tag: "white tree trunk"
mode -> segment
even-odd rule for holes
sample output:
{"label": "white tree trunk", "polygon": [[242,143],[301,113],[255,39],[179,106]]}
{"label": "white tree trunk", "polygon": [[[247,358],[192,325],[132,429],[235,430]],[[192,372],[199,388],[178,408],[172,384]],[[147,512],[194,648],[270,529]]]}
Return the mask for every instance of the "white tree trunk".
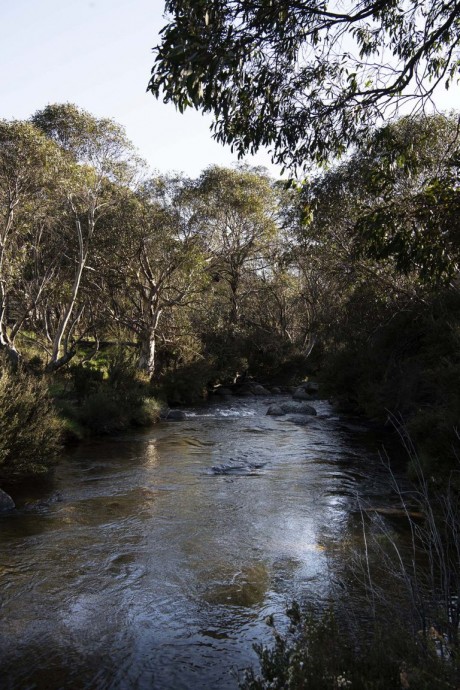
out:
{"label": "white tree trunk", "polygon": [[154,377],[155,369],[156,339],[156,331],[154,328],[143,333],[141,337],[140,344],[141,345],[139,361],[139,368],[143,371],[147,373],[150,378]]}

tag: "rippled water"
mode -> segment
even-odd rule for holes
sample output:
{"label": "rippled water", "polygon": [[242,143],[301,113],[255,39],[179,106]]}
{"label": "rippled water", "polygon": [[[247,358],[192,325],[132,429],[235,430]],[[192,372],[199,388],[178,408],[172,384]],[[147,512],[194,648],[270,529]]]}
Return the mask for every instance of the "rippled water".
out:
{"label": "rippled water", "polygon": [[388,490],[387,479],[362,427],[345,423],[323,402],[315,403],[319,415],[301,426],[300,419],[266,417],[267,401],[235,401],[188,411],[186,422],[163,422],[146,433],[80,446],[60,463],[52,486],[39,498],[30,494],[18,498],[18,511],[0,519],[0,688],[143,688],[151,690],[237,689],[240,670],[256,662],[253,643],[273,639],[264,618],[271,613],[282,626],[285,608],[292,598],[307,595],[318,598],[327,596],[329,585],[328,545],[346,535],[360,496],[381,498]]}

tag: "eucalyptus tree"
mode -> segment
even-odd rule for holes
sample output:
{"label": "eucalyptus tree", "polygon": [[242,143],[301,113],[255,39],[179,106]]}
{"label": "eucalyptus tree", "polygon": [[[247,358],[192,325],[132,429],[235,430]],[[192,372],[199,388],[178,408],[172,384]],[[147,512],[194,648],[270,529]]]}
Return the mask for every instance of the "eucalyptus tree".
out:
{"label": "eucalyptus tree", "polygon": [[244,301],[257,284],[251,278],[267,269],[271,245],[275,242],[278,229],[277,220],[277,195],[271,180],[259,170],[241,168],[235,170],[210,166],[189,188],[188,195],[193,212],[191,222],[202,239],[210,259],[209,270],[215,285],[224,284],[228,306],[224,309],[227,315],[227,321],[233,329],[240,323]]}
{"label": "eucalyptus tree", "polygon": [[379,260],[391,259],[400,273],[415,272],[422,282],[438,285],[457,276],[460,264],[460,136],[458,116],[436,116],[413,119],[407,117],[377,131],[355,157],[355,164],[365,183],[365,188],[370,201],[361,204],[355,230],[356,243],[361,253]]}
{"label": "eucalyptus tree", "polygon": [[347,3],[297,0],[167,0],[165,4],[167,22],[162,32],[148,88],[153,94],[175,104],[181,111],[190,106],[214,114],[213,132],[218,141],[229,144],[242,156],[264,146],[271,148],[274,161],[282,165],[298,167],[342,154],[350,144],[357,144],[383,118],[387,121],[405,104],[420,109],[427,105],[437,87],[457,86],[460,60],[459,6],[457,0],[396,0],[392,2],[351,0]]}
{"label": "eucalyptus tree", "polygon": [[189,222],[189,214],[182,195],[185,181],[180,178],[157,177],[143,183],[135,194],[126,190],[124,201],[112,210],[113,222],[121,229],[117,244],[112,242],[105,273],[105,288],[110,298],[106,304],[111,319],[136,335],[139,346],[139,366],[150,378],[156,374],[156,353],[158,337],[168,340],[174,335],[168,331],[176,311],[187,307],[195,301],[207,282],[206,262],[201,239]]}
{"label": "eucalyptus tree", "polygon": [[376,131],[350,158],[305,186],[303,192],[304,218],[310,231],[304,233],[307,240],[314,231],[319,242],[327,241],[337,256],[343,256],[342,271],[350,276],[353,267],[366,267],[375,276],[378,271],[382,276],[389,267],[401,276],[413,273],[424,283],[438,284],[457,275],[460,257],[459,194],[460,154],[460,140],[456,116],[430,116],[416,119],[405,117]]}
{"label": "eucalyptus tree", "polygon": [[17,361],[19,354],[16,344],[16,338],[40,303],[44,292],[52,277],[56,260],[49,256],[44,264],[42,259],[46,252],[47,238],[59,214],[57,209],[59,196],[64,181],[70,169],[58,145],[48,139],[32,124],[19,121],[0,121],[0,204],[2,220],[0,228],[0,345],[8,354],[13,361]]}
{"label": "eucalyptus tree", "polygon": [[82,335],[77,336],[78,328],[84,314],[90,314],[91,301],[88,294],[81,294],[82,278],[90,260],[97,225],[117,199],[115,190],[118,185],[130,186],[136,181],[141,163],[121,126],[111,120],[98,118],[72,104],[58,104],[48,106],[34,115],[31,121],[64,151],[69,161],[76,165],[76,174],[66,190],[67,216],[69,220],[63,240],[66,258],[73,266],[73,276],[70,289],[61,293],[59,307],[54,311],[57,317],[52,324],[52,344],[48,368],[52,371],[66,364],[75,354],[77,341]]}

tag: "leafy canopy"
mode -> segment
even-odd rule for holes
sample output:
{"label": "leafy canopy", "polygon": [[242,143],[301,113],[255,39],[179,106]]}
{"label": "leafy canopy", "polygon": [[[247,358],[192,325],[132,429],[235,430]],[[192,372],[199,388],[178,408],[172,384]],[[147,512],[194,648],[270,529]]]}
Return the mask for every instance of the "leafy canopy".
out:
{"label": "leafy canopy", "polygon": [[460,262],[460,140],[456,117],[437,116],[411,118],[407,117],[378,129],[353,156],[303,189],[304,217],[320,236],[327,230],[330,241],[332,235],[339,243],[353,242],[358,255],[380,261],[390,259],[399,273],[408,274],[415,272],[424,283],[438,284],[451,279],[458,273]]}
{"label": "leafy canopy", "polygon": [[156,57],[148,90],[182,110],[191,106],[214,114],[213,132],[216,140],[229,145],[241,156],[262,146],[270,147],[275,163],[294,168],[312,160],[319,162],[341,154],[348,146],[359,142],[380,118],[393,116],[404,101],[414,101],[413,106],[423,107],[439,83],[447,87],[458,80],[460,65],[460,3],[456,0],[349,0],[345,2],[320,0],[166,0],[166,11],[169,21],[163,29],[161,44],[155,48]]}

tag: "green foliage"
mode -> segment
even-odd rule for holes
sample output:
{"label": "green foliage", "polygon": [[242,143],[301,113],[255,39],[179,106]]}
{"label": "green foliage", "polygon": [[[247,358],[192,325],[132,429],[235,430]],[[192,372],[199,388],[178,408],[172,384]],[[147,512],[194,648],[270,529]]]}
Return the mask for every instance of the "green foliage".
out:
{"label": "green foliage", "polygon": [[135,173],[133,166],[141,163],[140,159],[135,155],[133,146],[126,136],[124,128],[113,120],[106,118],[99,118],[71,103],[49,104],[44,109],[37,111],[31,119],[33,125],[77,161],[107,180],[120,183],[129,183]]}
{"label": "green foliage", "polygon": [[185,364],[179,366],[173,370],[167,371],[162,377],[158,389],[160,397],[172,404],[191,404],[202,401],[206,398],[210,386],[220,379],[222,373],[210,357],[205,360],[202,359]]}
{"label": "green foliage", "polygon": [[[281,0],[268,3],[244,0],[210,3],[206,0],[167,0],[166,5],[168,22],[162,32],[148,89],[166,102],[173,102],[181,112],[190,106],[214,114],[213,132],[217,140],[230,145],[241,157],[264,146],[271,150],[275,162],[284,166],[304,167],[313,160],[321,162],[344,152],[349,146],[361,141],[380,118],[388,120],[404,100],[427,102],[438,83],[447,87],[458,78],[458,33],[454,28],[459,17],[456,4],[432,0],[425,11],[418,2],[407,4],[402,0],[383,4],[375,0],[363,7],[357,0],[343,8]],[[347,38],[346,48],[342,42],[344,34]]]}
{"label": "green foliage", "polygon": [[439,285],[455,277],[460,264],[459,191],[459,171],[460,149],[457,117],[453,114],[448,116],[405,117],[372,133],[347,161],[306,185],[303,190],[305,230],[306,239],[313,235],[317,241],[335,244],[338,250],[349,247],[348,270],[353,259],[378,261],[381,267],[392,265],[398,273],[406,275],[416,274],[424,284]]}
{"label": "green foliage", "polygon": [[70,381],[65,392],[65,398],[59,401],[59,407],[66,421],[67,439],[72,440],[86,433],[100,435],[120,433],[134,426],[149,426],[159,419],[161,406],[152,396],[148,381],[144,380],[137,369],[135,353],[126,348],[114,347],[98,357],[96,361],[76,364],[70,367],[66,377]]}
{"label": "green foliage", "polygon": [[369,291],[367,317],[363,328],[363,313],[356,308],[356,299],[345,303],[341,322],[335,325],[336,346],[327,353],[322,374],[324,383],[331,394],[336,395],[341,402],[353,406],[371,417],[385,420],[389,412],[406,423],[414,442],[430,462],[430,468],[438,473],[448,470],[456,460],[459,444],[456,431],[460,414],[460,396],[457,383],[460,375],[460,298],[456,290],[447,289],[437,294],[426,295],[423,301],[405,304],[396,300],[388,302],[381,311]]}
{"label": "green foliage", "polygon": [[455,670],[449,661],[443,660],[437,655],[435,645],[425,648],[403,630],[396,628],[391,632],[387,627],[374,628],[368,623],[363,622],[361,630],[353,630],[345,618],[336,615],[333,609],[321,614],[314,610],[302,611],[295,602],[289,613],[293,621],[290,633],[284,636],[275,631],[275,640],[272,648],[255,645],[261,667],[259,675],[250,669],[240,686],[242,690],[385,690],[391,688],[416,688],[420,690],[451,690]]}
{"label": "green foliage", "polygon": [[45,379],[31,376],[21,369],[13,373],[5,364],[3,359],[0,375],[0,476],[2,480],[13,481],[34,475],[44,474],[52,467],[60,449],[63,427],[54,408]]}
{"label": "green foliage", "polygon": [[79,423],[92,434],[101,435],[120,433],[134,426],[148,426],[159,420],[161,405],[131,381],[131,387],[122,389],[112,386],[107,382],[101,384],[99,388],[88,395],[76,412],[76,418]]}
{"label": "green foliage", "polygon": [[360,209],[355,229],[357,247],[363,253],[379,260],[390,258],[394,259],[397,270],[406,274],[415,270],[423,282],[434,284],[455,276],[460,263],[460,195],[459,191],[460,171],[460,145],[458,139],[458,118],[453,115],[449,117],[438,115],[424,118],[403,118],[395,124],[381,128],[367,143],[357,156],[357,173],[363,182],[368,197]]}
{"label": "green foliage", "polygon": [[99,369],[95,366],[91,366],[91,363],[87,364],[77,363],[79,364],[74,364],[69,367],[69,375],[71,379],[73,389],[77,397],[80,401],[96,390],[100,385],[104,378],[104,372]]}

